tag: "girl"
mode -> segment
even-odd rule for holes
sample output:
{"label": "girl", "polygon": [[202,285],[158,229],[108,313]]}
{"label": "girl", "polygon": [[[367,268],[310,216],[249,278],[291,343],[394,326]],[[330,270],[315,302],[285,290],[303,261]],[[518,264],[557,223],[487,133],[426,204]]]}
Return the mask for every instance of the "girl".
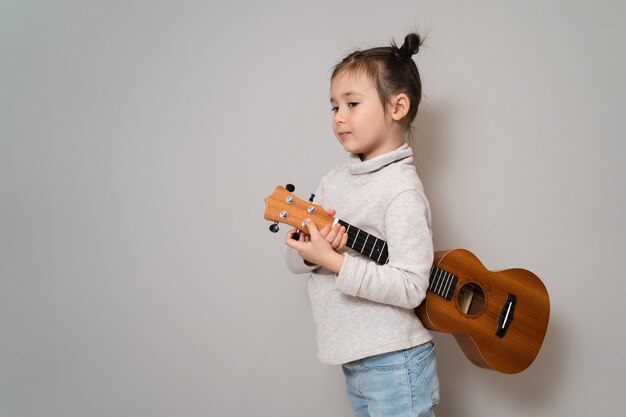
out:
{"label": "girl", "polygon": [[389,257],[388,264],[380,265],[346,247],[347,233],[342,225],[328,226],[320,230],[308,219],[309,236],[299,240],[292,239],[294,229],[287,234],[285,256],[288,268],[294,273],[310,273],[309,292],[317,334],[319,359],[324,363],[341,364],[346,378],[347,392],[356,416],[434,416],[433,407],[439,400],[439,387],[432,335],[421,323],[413,310],[425,298],[433,259],[433,249],[429,205],[413,164],[412,150],[405,142],[405,137],[416,115],[421,96],[421,80],[412,55],[417,53],[421,42],[419,35],[410,33],[400,48],[394,45],[353,52],[336,65],[331,77],[330,99],[333,113],[333,133],[350,156],[347,162],[333,170],[322,179],[315,195],[315,202],[330,208],[351,224],[387,242]]}

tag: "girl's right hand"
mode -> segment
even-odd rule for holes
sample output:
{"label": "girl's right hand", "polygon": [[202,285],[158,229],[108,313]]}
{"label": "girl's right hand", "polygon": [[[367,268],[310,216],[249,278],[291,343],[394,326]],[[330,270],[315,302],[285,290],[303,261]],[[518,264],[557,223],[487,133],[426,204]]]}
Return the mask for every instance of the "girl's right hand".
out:
{"label": "girl's right hand", "polygon": [[[322,229],[319,229],[319,234],[328,242],[329,242],[334,251],[341,252],[346,247],[348,236],[345,227],[338,223],[333,226],[329,225],[324,226]],[[309,242],[310,238],[307,234],[301,233],[301,239],[305,242]],[[292,239],[292,235],[298,230],[294,229],[289,231],[286,238],[288,239]],[[331,209],[326,212],[333,217],[336,213],[336,210]]]}
{"label": "girl's right hand", "polygon": [[[302,258],[311,265],[317,265],[322,266],[338,274],[343,263],[344,256],[336,251],[333,247],[333,245],[339,248],[344,246],[347,239],[347,234],[336,228],[329,225],[324,229],[328,230],[324,238],[311,218],[305,220],[310,235],[302,237],[297,241],[292,239],[295,230],[288,232],[285,241],[286,245],[296,250]],[[341,236],[341,240],[337,244],[338,238],[337,236]]]}

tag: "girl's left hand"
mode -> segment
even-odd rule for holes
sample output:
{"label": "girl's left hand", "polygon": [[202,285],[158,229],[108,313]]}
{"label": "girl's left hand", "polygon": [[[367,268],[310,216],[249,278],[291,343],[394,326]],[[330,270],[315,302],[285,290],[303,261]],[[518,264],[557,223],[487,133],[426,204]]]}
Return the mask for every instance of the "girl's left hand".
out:
{"label": "girl's left hand", "polygon": [[[320,234],[330,243],[332,247],[335,251],[340,252],[344,249],[347,243],[348,236],[346,232],[346,228],[338,223],[333,226],[329,225],[324,226],[323,228],[319,230]],[[332,216],[336,215],[336,210],[332,209],[326,211],[327,213]]]}

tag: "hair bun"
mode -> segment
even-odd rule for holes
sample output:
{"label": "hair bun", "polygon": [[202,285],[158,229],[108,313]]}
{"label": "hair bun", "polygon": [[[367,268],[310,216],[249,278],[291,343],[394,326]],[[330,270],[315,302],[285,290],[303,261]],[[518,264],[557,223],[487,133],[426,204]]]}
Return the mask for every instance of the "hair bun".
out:
{"label": "hair bun", "polygon": [[410,33],[404,38],[404,43],[398,50],[400,57],[407,59],[410,59],[413,55],[418,53],[420,46],[422,42],[420,36],[416,33]]}

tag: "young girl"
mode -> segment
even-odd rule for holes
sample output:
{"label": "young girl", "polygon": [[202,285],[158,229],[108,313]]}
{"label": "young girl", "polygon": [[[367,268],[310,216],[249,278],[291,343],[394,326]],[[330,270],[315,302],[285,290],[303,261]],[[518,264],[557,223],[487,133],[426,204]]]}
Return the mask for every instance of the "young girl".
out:
{"label": "young girl", "polygon": [[433,249],[429,205],[413,164],[412,150],[405,142],[405,137],[416,115],[421,96],[421,80],[412,56],[417,53],[421,42],[420,37],[412,32],[400,48],[394,45],[353,52],[336,65],[331,77],[331,103],[333,114],[333,133],[350,156],[347,162],[333,170],[322,179],[315,195],[315,201],[354,226],[388,242],[388,264],[381,265],[346,247],[347,235],[345,228],[338,224],[319,229],[307,218],[310,235],[298,240],[292,238],[295,229],[287,233],[285,257],[288,268],[294,273],[310,273],[309,292],[317,334],[319,359],[324,363],[341,364],[346,378],[347,391],[356,416],[434,416],[432,409],[439,400],[439,387],[432,336],[412,310],[425,298],[433,259]]}

